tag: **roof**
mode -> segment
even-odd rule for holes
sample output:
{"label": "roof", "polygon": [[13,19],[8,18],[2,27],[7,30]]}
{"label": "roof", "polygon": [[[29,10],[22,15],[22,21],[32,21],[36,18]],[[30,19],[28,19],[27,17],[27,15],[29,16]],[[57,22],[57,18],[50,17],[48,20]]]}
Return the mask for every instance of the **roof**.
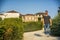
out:
{"label": "roof", "polygon": [[28,16],[35,16],[32,14],[25,14]]}
{"label": "roof", "polygon": [[42,12],[38,12],[40,13],[36,13],[35,15],[44,15],[46,13]]}
{"label": "roof", "polygon": [[0,14],[0,15],[4,15],[2,14]]}
{"label": "roof", "polygon": [[21,15],[24,16],[34,16],[34,14],[27,14],[25,15]]}
{"label": "roof", "polygon": [[20,13],[14,10],[12,10],[10,11],[5,12],[8,13]]}
{"label": "roof", "polygon": [[23,17],[28,16],[34,16],[34,14],[25,14],[27,15],[22,15]]}

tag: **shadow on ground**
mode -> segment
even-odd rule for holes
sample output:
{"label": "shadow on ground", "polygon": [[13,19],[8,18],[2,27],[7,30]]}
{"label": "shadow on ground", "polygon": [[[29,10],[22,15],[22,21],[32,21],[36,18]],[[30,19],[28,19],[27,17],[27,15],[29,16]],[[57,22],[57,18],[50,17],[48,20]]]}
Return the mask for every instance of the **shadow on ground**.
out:
{"label": "shadow on ground", "polygon": [[60,37],[57,37],[57,40],[60,40]]}
{"label": "shadow on ground", "polygon": [[35,33],[34,35],[38,37],[41,37],[42,35]]}

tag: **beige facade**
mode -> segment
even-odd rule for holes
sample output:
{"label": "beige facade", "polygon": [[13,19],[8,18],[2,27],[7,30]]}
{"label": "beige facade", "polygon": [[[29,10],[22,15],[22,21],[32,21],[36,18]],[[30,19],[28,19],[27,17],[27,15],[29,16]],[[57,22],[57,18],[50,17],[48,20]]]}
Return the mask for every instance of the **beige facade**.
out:
{"label": "beige facade", "polygon": [[34,21],[34,22],[38,21],[38,19],[35,15],[31,14],[27,15],[23,15],[22,17],[22,21],[25,22],[29,22]]}
{"label": "beige facade", "polygon": [[[17,18],[22,17],[22,21],[25,22],[33,22],[31,21],[35,22],[40,21],[40,20],[43,16],[45,13],[43,12],[38,13],[34,14],[29,14],[23,15],[21,14],[20,16],[20,13],[13,10],[11,11],[9,11],[2,14],[0,14],[0,16],[4,21],[4,18]],[[39,20],[39,18],[40,18],[40,19]]]}
{"label": "beige facade", "polygon": [[1,17],[3,21],[5,17],[3,14],[2,14],[0,14],[0,19]]}
{"label": "beige facade", "polygon": [[9,11],[2,14],[0,14],[0,16],[2,19],[3,21],[4,19],[5,18],[19,18],[20,15],[21,14],[13,10],[11,11]]}
{"label": "beige facade", "polygon": [[35,22],[39,21],[39,17],[40,19],[44,16],[40,13],[38,14],[27,14],[22,16],[22,21],[25,22],[31,22],[31,21]]}
{"label": "beige facade", "polygon": [[20,14],[19,12],[12,10],[13,11],[9,11],[5,13],[4,14],[5,18],[19,18]]}
{"label": "beige facade", "polygon": [[20,14],[19,16],[19,13],[4,13],[5,18],[19,18]]}

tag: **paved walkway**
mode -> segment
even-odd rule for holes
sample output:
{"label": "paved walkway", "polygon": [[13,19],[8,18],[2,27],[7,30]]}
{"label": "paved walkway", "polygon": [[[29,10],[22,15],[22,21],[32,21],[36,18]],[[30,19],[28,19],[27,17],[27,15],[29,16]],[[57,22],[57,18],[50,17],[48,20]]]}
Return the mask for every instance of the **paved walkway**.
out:
{"label": "paved walkway", "polygon": [[48,36],[44,34],[43,30],[38,30],[40,31],[28,32],[24,33],[24,40],[60,40],[60,37],[55,37],[49,36],[48,38]]}

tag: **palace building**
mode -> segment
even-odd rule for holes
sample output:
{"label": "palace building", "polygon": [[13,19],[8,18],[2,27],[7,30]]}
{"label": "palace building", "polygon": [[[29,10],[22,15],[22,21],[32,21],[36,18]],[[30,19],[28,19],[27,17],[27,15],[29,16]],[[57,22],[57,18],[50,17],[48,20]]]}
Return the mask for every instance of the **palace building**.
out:
{"label": "palace building", "polygon": [[4,19],[5,18],[17,18],[22,17],[22,21],[25,22],[33,22],[31,21],[35,22],[40,21],[43,16],[44,16],[45,12],[41,12],[34,14],[26,14],[24,15],[16,11],[12,10],[11,11],[7,11],[7,12],[1,14],[0,12],[0,17],[1,17],[3,21]]}

